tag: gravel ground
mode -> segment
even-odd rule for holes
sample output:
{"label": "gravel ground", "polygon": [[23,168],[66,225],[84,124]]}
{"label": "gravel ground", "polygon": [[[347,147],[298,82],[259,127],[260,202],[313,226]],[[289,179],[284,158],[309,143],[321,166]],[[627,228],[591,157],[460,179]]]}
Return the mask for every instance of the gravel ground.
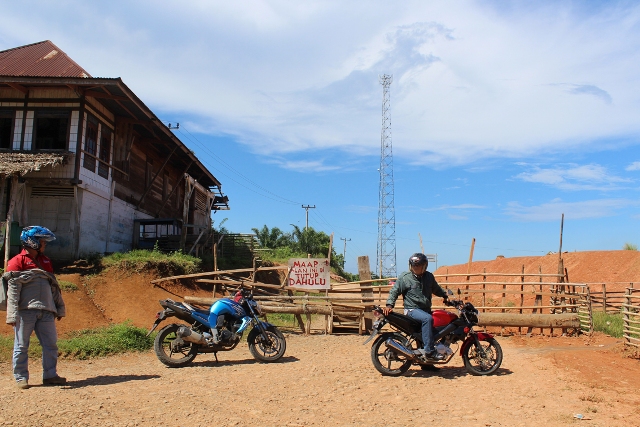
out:
{"label": "gravel ground", "polygon": [[[130,354],[87,361],[61,360],[58,371],[70,381],[65,387],[41,387],[39,361],[31,361],[31,389],[16,390],[8,363],[3,364],[4,380],[0,382],[4,403],[0,410],[0,425],[29,426],[209,426],[405,426],[439,423],[454,426],[562,426],[575,423],[586,426],[640,426],[640,363],[609,350],[610,344],[585,343],[579,338],[545,341],[497,337],[504,350],[504,362],[497,374],[489,377],[475,377],[467,373],[459,356],[437,372],[425,372],[414,366],[404,377],[382,377],[370,364],[369,345],[363,346],[364,337],[353,335],[287,335],[287,351],[280,363],[259,364],[251,357],[245,343],[229,353],[219,353],[219,363],[210,355],[199,355],[191,366],[179,369],[165,368],[152,353]],[[601,366],[597,372],[590,361],[592,357]],[[616,378],[619,367],[624,367],[624,377]],[[584,420],[575,419],[574,414],[583,414]]]}

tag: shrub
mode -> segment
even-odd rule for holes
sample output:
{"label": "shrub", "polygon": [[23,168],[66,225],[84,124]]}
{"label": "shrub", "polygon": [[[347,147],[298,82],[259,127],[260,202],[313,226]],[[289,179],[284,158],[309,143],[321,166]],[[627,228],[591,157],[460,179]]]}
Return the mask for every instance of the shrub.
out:
{"label": "shrub", "polygon": [[637,245],[628,242],[624,244],[623,249],[624,250],[626,250],[637,251],[638,249]]}

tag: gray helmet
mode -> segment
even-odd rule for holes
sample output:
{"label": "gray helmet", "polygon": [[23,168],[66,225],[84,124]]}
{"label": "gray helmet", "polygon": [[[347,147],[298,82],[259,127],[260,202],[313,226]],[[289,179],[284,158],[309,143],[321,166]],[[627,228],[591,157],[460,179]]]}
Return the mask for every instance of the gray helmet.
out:
{"label": "gray helmet", "polygon": [[424,274],[417,274],[411,270],[411,267],[420,266],[424,265],[425,267],[425,272],[428,265],[428,260],[426,256],[422,253],[414,253],[409,259],[409,264],[411,272],[411,273],[416,279],[420,279],[423,275]]}

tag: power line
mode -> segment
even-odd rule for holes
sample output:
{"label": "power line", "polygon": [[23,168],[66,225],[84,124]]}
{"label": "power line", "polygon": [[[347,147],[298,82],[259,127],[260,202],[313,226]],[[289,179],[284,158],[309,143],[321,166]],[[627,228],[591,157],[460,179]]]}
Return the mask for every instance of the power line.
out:
{"label": "power line", "polygon": [[212,151],[195,136],[183,126],[177,130],[183,137],[191,142],[207,154],[216,159],[222,165],[254,187],[265,193],[269,194],[270,196],[261,193],[239,182],[226,174],[219,168],[207,161],[202,162],[207,164],[207,166],[217,170],[235,183],[259,195],[272,200],[287,204],[296,205],[300,203],[279,195],[261,186],[230,165]]}

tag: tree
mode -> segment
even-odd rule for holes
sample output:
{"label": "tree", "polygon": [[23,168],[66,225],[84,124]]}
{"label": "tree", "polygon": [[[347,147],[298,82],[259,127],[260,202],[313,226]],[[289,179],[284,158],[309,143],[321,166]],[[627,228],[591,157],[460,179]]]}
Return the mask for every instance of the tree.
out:
{"label": "tree", "polygon": [[278,228],[274,226],[270,231],[266,224],[260,230],[256,228],[252,228],[252,230],[256,235],[261,246],[264,248],[274,249],[278,247],[288,246],[290,242],[289,241],[289,237]]}

